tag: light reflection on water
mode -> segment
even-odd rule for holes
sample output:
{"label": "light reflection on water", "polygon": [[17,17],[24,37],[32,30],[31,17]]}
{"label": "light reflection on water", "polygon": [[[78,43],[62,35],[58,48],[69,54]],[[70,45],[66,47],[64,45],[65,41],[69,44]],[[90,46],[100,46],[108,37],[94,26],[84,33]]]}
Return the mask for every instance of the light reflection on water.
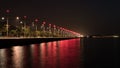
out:
{"label": "light reflection on water", "polygon": [[6,63],[6,54],[5,53],[6,49],[0,49],[0,68],[1,68],[5,67],[6,68],[5,66],[7,65],[5,65]]}
{"label": "light reflection on water", "polygon": [[8,48],[0,49],[0,68],[81,68],[79,64],[81,63],[80,58],[81,54],[80,47],[80,39],[73,39],[69,40],[57,41],[51,42],[36,44],[34,44],[22,46],[14,46],[10,48]]}

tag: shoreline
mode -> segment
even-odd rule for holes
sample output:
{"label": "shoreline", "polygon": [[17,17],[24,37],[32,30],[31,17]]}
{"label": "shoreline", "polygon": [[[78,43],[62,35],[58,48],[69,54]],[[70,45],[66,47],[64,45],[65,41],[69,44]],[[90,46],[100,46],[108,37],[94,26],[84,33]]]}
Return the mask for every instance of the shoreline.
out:
{"label": "shoreline", "polygon": [[61,40],[73,39],[75,38],[38,38],[40,37],[36,38],[35,37],[33,38],[34,37],[28,38],[27,37],[21,38],[17,37],[11,38],[5,37],[7,38],[0,38],[0,48],[4,48],[18,45],[22,46],[23,45],[34,44],[38,44],[44,42],[58,41]]}

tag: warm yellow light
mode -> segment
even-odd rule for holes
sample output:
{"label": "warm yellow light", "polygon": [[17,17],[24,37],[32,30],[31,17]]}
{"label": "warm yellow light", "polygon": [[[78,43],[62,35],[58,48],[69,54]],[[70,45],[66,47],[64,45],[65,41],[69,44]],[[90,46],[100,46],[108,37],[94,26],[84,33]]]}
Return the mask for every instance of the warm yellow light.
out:
{"label": "warm yellow light", "polygon": [[21,24],[24,22],[20,21]]}
{"label": "warm yellow light", "polygon": [[112,37],[117,38],[120,36],[115,35]]}
{"label": "warm yellow light", "polygon": [[2,17],[2,21],[3,20],[6,18]]}
{"label": "warm yellow light", "polygon": [[80,35],[80,37],[84,37],[84,35]]}
{"label": "warm yellow light", "polygon": [[19,17],[16,17],[17,20],[19,20]]}

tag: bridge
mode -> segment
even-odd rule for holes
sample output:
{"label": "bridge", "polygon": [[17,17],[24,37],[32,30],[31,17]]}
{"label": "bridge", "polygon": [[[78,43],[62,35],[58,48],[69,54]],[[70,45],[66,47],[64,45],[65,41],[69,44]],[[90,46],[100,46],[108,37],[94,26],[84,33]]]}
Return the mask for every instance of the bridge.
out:
{"label": "bridge", "polygon": [[49,38],[53,37],[51,38],[58,37],[63,37],[61,38],[66,37],[78,37],[81,35],[78,33],[73,31],[60,26],[56,26],[55,24],[50,24],[49,22],[43,21],[39,21],[39,19],[37,18],[32,21],[28,21],[32,19],[27,19],[27,16],[23,16],[23,18],[21,17],[1,17],[0,22],[0,39],[11,38],[9,37],[14,38],[23,38],[23,37],[27,38],[27,37],[31,38],[35,37],[34,38],[42,37],[41,38],[47,37],[45,38],[51,37]]}
{"label": "bridge", "polygon": [[28,16],[24,16],[18,17],[20,16],[14,16],[10,15],[9,17],[9,14],[10,10],[7,10],[5,15],[1,16],[0,17],[0,44],[3,44],[7,46],[8,45],[12,45],[10,44],[14,45],[26,43],[27,44],[34,43],[38,43],[46,41],[46,42],[50,41],[54,41],[66,39],[75,38],[79,38],[80,36],[80,34],[76,32],[60,26],[58,26],[54,24],[52,24],[48,22],[45,20],[41,20],[38,18],[29,18]]}

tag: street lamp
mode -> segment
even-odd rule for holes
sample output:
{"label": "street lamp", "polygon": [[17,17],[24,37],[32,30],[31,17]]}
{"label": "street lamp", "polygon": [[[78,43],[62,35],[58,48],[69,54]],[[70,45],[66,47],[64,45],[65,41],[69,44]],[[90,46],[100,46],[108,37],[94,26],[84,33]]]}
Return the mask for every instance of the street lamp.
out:
{"label": "street lamp", "polygon": [[24,22],[20,21],[20,25],[21,24]]}
{"label": "street lamp", "polygon": [[[16,19],[16,23],[17,25],[16,26],[18,30],[20,27],[18,25],[20,22],[19,18],[20,19],[17,15]],[[17,36],[19,36],[19,32],[17,30],[16,33],[17,31]]]}
{"label": "street lamp", "polygon": [[24,38],[26,34],[25,35],[26,31],[25,33],[26,29],[26,28],[27,16],[23,16],[24,22],[23,23],[24,35],[23,34]]}
{"label": "street lamp", "polygon": [[35,24],[36,34],[36,38],[38,35],[38,29],[37,24],[39,20],[37,18],[35,19],[36,25]]}
{"label": "street lamp", "polygon": [[9,26],[8,19],[7,17],[7,26],[6,24],[7,32],[7,38],[8,36]]}
{"label": "street lamp", "polygon": [[20,23],[20,27],[21,31],[20,32],[20,36],[21,36],[23,28],[22,24],[24,23],[22,21],[18,22]]}
{"label": "street lamp", "polygon": [[5,20],[4,16],[3,18],[2,16],[2,20]]}
{"label": "street lamp", "polygon": [[48,29],[49,34],[49,38],[51,35],[51,25],[50,23]]}
{"label": "street lamp", "polygon": [[[7,22],[6,27],[7,31],[6,35],[7,33],[7,38],[8,36],[9,26],[8,19],[8,15],[7,18]],[[7,14],[11,11],[7,9],[6,12]]]}
{"label": "street lamp", "polygon": [[19,20],[19,17],[16,17],[17,20]]}
{"label": "street lamp", "polygon": [[56,25],[53,25],[53,36],[56,36]]}
{"label": "street lamp", "polygon": [[46,22],[43,22],[40,29],[41,29],[42,35],[43,37],[45,33],[45,26]]}
{"label": "street lamp", "polygon": [[[38,23],[38,19],[35,19],[35,22]],[[37,31],[37,23],[36,25],[36,33]]]}

